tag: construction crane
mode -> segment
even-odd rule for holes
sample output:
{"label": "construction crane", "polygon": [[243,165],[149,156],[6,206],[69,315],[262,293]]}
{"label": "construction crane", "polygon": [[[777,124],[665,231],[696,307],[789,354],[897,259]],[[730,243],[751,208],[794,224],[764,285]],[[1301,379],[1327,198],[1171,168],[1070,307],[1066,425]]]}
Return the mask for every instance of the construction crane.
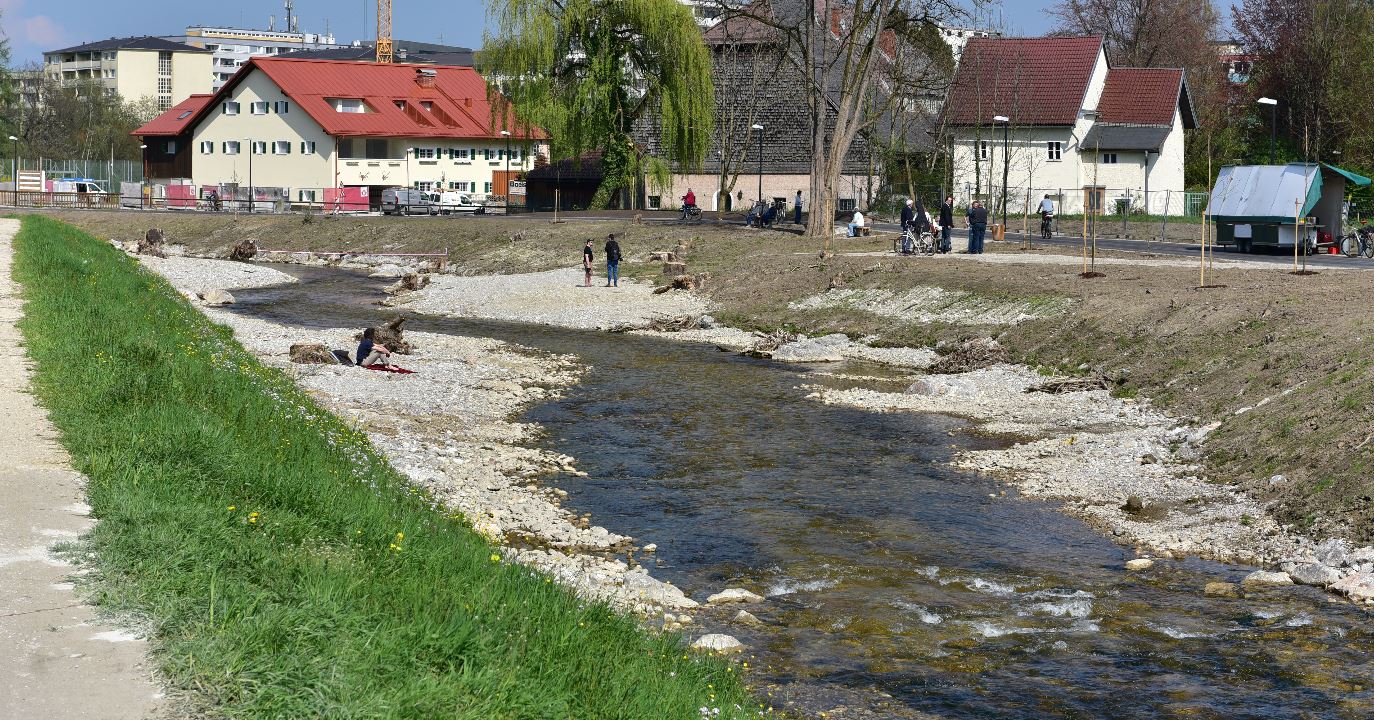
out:
{"label": "construction crane", "polygon": [[394,59],[392,36],[392,24],[391,20],[392,0],[377,0],[377,33],[375,49],[376,53],[376,63],[393,63]]}

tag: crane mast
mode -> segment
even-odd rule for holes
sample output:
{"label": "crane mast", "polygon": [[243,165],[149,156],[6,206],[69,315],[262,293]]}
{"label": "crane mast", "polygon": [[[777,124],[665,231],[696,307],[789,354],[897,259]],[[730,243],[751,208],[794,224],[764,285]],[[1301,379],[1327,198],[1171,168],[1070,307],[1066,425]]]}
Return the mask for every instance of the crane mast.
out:
{"label": "crane mast", "polygon": [[377,0],[377,18],[376,63],[392,63],[394,59],[392,40],[392,0]]}

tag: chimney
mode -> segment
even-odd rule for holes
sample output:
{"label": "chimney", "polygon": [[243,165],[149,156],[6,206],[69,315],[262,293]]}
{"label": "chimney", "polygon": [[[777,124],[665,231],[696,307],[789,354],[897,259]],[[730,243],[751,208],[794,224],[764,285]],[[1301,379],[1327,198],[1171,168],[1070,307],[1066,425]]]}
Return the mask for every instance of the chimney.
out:
{"label": "chimney", "polygon": [[468,97],[464,97],[464,108],[472,108],[472,98]]}
{"label": "chimney", "polygon": [[433,87],[435,82],[436,74],[435,70],[420,68],[416,70],[415,82],[421,87]]}

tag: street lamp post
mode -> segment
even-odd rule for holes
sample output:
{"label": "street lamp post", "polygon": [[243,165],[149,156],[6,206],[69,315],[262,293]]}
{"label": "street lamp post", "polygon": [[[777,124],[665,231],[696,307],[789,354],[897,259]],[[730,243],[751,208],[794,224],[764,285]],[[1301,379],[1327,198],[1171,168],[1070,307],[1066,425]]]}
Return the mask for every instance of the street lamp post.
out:
{"label": "street lamp post", "polygon": [[248,202],[248,210],[251,215],[254,210],[255,189],[253,181],[253,156],[255,152],[254,142],[250,137],[247,141],[249,146],[248,161],[248,173],[250,188]]}
{"label": "street lamp post", "polygon": [[12,178],[15,194],[14,193],[15,205],[18,205],[18,179],[17,172],[18,150],[18,137],[10,134],[9,138],[13,144],[12,173]]}
{"label": "street lamp post", "polygon": [[147,144],[140,144],[139,146],[143,168],[142,175],[142,184],[140,188],[140,207],[146,209],[149,198],[148,173],[146,153]]}
{"label": "street lamp post", "polygon": [[1257,100],[1257,104],[1269,105],[1271,108],[1271,153],[1270,164],[1273,165],[1277,164],[1276,157],[1276,113],[1278,101],[1275,99],[1267,97],[1262,97]]}
{"label": "street lamp post", "polygon": [[762,205],[762,185],[763,163],[763,132],[764,126],[755,122],[750,128],[758,132],[759,138],[758,179],[758,203]]}
{"label": "street lamp post", "polygon": [[1009,176],[1009,119],[1007,116],[997,115],[993,118],[994,123],[1002,123],[1004,128],[1003,179],[1003,190],[1000,202],[1002,211],[1002,215],[1001,232],[1005,234],[1007,225],[1007,199]]}
{"label": "street lamp post", "polygon": [[505,178],[507,185],[504,196],[505,198],[505,215],[509,216],[510,212],[510,198],[509,198],[511,186],[510,169],[510,132],[504,129],[499,132],[505,138],[505,153],[506,173]]}

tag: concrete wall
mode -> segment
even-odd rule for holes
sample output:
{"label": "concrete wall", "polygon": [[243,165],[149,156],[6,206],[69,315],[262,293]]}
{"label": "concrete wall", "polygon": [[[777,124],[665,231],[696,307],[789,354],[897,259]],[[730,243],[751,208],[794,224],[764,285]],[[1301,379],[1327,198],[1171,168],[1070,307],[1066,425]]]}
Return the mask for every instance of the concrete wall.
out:
{"label": "concrete wall", "polygon": [[[159,94],[158,52],[146,50],[119,50],[115,65],[114,89],[126,100],[133,102],[148,98],[157,98]],[[211,57],[209,53],[173,52],[172,57],[171,92],[168,107],[181,102],[193,94],[204,94],[212,91],[211,72]]]}

